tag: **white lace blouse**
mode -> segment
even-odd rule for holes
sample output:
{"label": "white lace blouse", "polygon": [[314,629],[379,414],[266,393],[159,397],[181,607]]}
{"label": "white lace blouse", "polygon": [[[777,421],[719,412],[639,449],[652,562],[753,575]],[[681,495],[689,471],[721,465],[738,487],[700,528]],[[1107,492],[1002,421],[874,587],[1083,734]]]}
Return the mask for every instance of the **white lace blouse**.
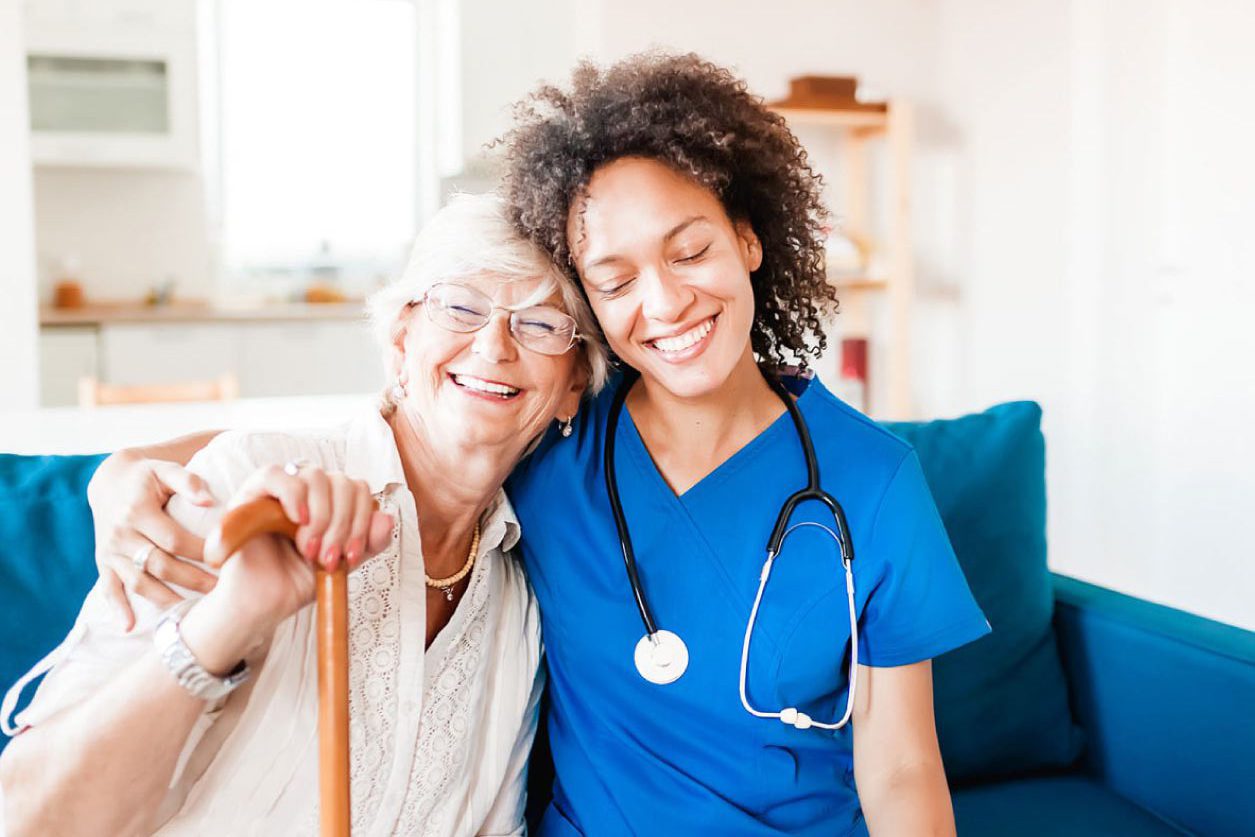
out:
{"label": "white lace blouse", "polygon": [[[355,835],[420,834],[424,835],[523,834],[526,762],[536,727],[541,678],[538,611],[520,566],[509,553],[519,538],[519,525],[503,492],[484,517],[479,557],[453,618],[425,651],[426,591],[416,512],[389,426],[373,409],[345,427],[312,435],[225,433],[218,437],[189,463],[222,502],[259,466],[301,459],[366,480],[384,508],[398,519],[391,547],[350,576],[351,740],[353,831]],[[318,825],[316,647],[312,605],[281,624],[251,680],[219,706],[208,706],[186,744],[160,816],[160,835],[226,834],[239,835],[316,834]],[[92,590],[69,637],[40,667],[52,667],[29,707],[16,718],[20,726],[36,726],[57,711],[82,700],[140,655],[153,653],[151,637],[161,613],[135,598],[138,625],[125,635],[98,590]],[[196,508],[174,500],[169,511],[181,523],[202,536],[211,528],[221,510]]]}

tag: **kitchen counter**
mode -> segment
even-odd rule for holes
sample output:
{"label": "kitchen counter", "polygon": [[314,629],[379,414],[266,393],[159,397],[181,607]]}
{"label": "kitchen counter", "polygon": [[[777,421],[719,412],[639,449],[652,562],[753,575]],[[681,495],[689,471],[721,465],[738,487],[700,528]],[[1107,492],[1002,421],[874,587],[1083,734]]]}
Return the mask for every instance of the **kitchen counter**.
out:
{"label": "kitchen counter", "polygon": [[340,303],[310,303],[218,304],[202,301],[182,301],[161,305],[148,305],[140,303],[95,303],[76,308],[41,307],[40,322],[43,327],[99,325],[119,323],[224,322],[324,321],[359,321],[365,318],[364,303],[359,300]]}

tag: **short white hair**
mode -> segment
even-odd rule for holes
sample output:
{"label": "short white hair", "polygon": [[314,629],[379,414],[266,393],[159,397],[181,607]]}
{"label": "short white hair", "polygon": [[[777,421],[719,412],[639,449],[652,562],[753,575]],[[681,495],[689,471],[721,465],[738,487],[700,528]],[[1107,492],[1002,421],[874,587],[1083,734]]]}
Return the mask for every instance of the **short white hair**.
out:
{"label": "short white hair", "polygon": [[609,373],[609,354],[583,292],[538,248],[523,238],[509,221],[505,199],[497,194],[484,194],[457,194],[427,222],[417,237],[402,276],[369,296],[366,305],[372,328],[386,354],[392,348],[408,306],[437,283],[488,275],[505,282],[542,279],[537,298],[543,300],[558,291],[565,311],[575,319],[577,332],[584,338],[575,345],[587,367],[589,377],[586,393],[592,395],[602,390]]}

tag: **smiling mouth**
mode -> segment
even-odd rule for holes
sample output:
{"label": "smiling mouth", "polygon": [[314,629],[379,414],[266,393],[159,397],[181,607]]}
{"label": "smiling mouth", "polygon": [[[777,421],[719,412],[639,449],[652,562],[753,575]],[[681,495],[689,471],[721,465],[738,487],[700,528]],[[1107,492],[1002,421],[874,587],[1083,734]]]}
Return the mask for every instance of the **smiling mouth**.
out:
{"label": "smiling mouth", "polygon": [[520,389],[501,383],[478,378],[473,376],[450,373],[449,378],[455,385],[464,390],[475,395],[502,401],[507,401],[516,397],[521,393]]}
{"label": "smiling mouth", "polygon": [[676,336],[647,341],[647,345],[665,355],[679,355],[703,342],[713,329],[718,315],[714,315],[688,330]]}

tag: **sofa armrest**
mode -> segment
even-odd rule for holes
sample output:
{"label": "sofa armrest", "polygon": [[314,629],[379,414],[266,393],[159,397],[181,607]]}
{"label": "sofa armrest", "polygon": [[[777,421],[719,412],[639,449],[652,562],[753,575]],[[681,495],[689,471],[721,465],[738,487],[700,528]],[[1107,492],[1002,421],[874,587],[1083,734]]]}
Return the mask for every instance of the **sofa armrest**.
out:
{"label": "sofa armrest", "polygon": [[1199,834],[1243,834],[1255,818],[1255,633],[1236,628],[1060,575],[1055,575],[1055,622],[1075,715],[1085,732],[1087,771],[1114,791],[1174,823]]}

